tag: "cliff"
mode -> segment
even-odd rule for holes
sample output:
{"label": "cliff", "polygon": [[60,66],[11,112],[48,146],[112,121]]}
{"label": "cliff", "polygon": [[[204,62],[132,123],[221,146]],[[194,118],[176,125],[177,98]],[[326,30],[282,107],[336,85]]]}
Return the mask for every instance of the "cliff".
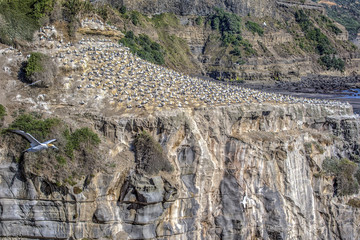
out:
{"label": "cliff", "polygon": [[[358,239],[359,209],[348,205],[348,200],[354,196],[340,197],[334,195],[333,178],[322,173],[322,164],[325,158],[333,156],[348,156],[358,154],[359,124],[358,117],[353,115],[351,107],[336,107],[316,105],[251,105],[245,105],[189,110],[162,111],[150,116],[119,116],[103,117],[81,113],[69,117],[68,121],[77,122],[81,119],[94,126],[102,136],[102,148],[106,148],[105,158],[111,158],[114,164],[81,179],[72,186],[59,186],[40,175],[33,175],[23,169],[21,164],[11,159],[10,144],[2,142],[0,149],[0,236],[4,238],[35,239],[222,239]],[[139,152],[134,153],[134,138],[145,129],[161,146],[165,159],[150,162],[148,158],[139,158]],[[163,169],[164,164],[170,164],[171,168]],[[23,161],[27,161],[29,155],[25,154]]]}
{"label": "cliff", "polygon": [[190,2],[186,0],[175,0],[177,1],[170,0],[162,1],[158,0],[149,2],[150,1],[139,0],[141,1],[121,0],[109,0],[110,3],[115,6],[120,6],[124,5],[130,10],[135,10],[147,14],[157,14],[166,13],[170,12],[179,15],[196,15],[205,16],[213,13],[214,7],[221,8],[230,12],[235,13],[239,15],[244,15],[251,14],[260,17],[269,16],[273,16],[274,12],[275,2],[270,0],[260,0],[252,1],[248,0],[244,1],[225,0],[196,0]]}

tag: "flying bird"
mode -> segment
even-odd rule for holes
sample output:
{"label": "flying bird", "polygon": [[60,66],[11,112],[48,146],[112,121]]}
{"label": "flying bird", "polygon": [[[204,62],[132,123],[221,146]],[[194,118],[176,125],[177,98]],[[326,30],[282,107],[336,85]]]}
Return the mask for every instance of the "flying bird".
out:
{"label": "flying bird", "polygon": [[52,142],[56,141],[56,139],[52,139],[45,142],[41,143],[30,134],[20,130],[13,130],[12,132],[16,133],[22,136],[27,139],[30,143],[30,146],[32,146],[24,151],[25,152],[36,152],[40,151],[44,149],[50,149],[48,148],[58,149],[55,145],[51,144]]}

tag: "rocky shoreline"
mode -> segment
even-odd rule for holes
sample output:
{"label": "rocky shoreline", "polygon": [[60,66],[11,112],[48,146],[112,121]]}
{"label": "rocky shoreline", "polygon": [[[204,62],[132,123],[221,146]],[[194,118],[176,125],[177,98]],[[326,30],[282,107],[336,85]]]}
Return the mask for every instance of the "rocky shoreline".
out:
{"label": "rocky shoreline", "polygon": [[360,88],[360,75],[350,76],[334,76],[312,75],[307,76],[300,79],[302,80],[295,82],[289,82],[281,81],[273,83],[253,83],[249,84],[244,82],[244,86],[250,88],[268,92],[272,92],[295,96],[297,97],[312,98],[329,99],[336,100],[344,102],[349,102],[353,107],[355,113],[360,113],[360,95],[359,98],[351,96],[351,92],[343,92],[346,90],[350,90],[356,88]]}

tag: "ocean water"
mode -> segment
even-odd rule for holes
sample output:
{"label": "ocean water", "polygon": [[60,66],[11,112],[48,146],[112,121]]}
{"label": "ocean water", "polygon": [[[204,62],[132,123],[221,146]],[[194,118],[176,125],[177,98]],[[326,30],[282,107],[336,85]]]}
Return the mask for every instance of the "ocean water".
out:
{"label": "ocean water", "polygon": [[341,98],[359,98],[360,100],[360,88],[355,88],[353,89],[345,90],[341,92],[343,94]]}

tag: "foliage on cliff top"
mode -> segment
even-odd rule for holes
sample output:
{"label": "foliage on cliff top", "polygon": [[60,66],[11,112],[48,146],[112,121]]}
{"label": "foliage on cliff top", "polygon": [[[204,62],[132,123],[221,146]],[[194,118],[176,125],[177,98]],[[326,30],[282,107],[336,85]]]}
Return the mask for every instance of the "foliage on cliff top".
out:
{"label": "foliage on cliff top", "polygon": [[52,118],[42,119],[40,118],[42,117],[34,113],[32,114],[25,114],[21,115],[14,120],[10,125],[8,129],[9,130],[22,130],[31,134],[36,138],[40,139],[38,140],[45,139],[50,133],[52,128],[60,124],[60,119],[56,118]]}
{"label": "foliage on cliff top", "polygon": [[[104,164],[101,152],[98,147],[100,140],[99,136],[87,127],[78,129],[71,131],[68,125],[63,121],[58,118],[43,118],[41,114],[35,113],[23,114],[19,116],[11,123],[9,128],[4,130],[4,139],[9,142],[9,147],[17,159],[23,159],[18,162],[23,165],[25,171],[35,175],[41,175],[51,181],[54,182],[66,183],[66,179],[73,179],[72,183],[77,179],[92,173],[96,169],[102,169],[102,165]],[[28,147],[28,142],[10,131],[16,129],[22,130],[31,134],[41,142],[53,138],[58,139],[55,143],[59,150],[51,150],[43,151],[21,155],[22,151]]]}
{"label": "foliage on cliff top", "polygon": [[135,152],[135,157],[137,162],[137,166],[138,170],[142,170],[149,174],[156,174],[160,171],[164,171],[171,172],[173,169],[171,164],[168,160],[164,154],[162,147],[148,132],[142,130],[136,137],[134,142]]}
{"label": "foliage on cliff top", "polygon": [[322,167],[324,171],[328,174],[334,176],[334,194],[342,196],[354,194],[358,193],[359,189],[359,184],[357,180],[354,176],[358,168],[357,164],[345,158],[340,159],[336,158],[328,158],[324,160]]}

